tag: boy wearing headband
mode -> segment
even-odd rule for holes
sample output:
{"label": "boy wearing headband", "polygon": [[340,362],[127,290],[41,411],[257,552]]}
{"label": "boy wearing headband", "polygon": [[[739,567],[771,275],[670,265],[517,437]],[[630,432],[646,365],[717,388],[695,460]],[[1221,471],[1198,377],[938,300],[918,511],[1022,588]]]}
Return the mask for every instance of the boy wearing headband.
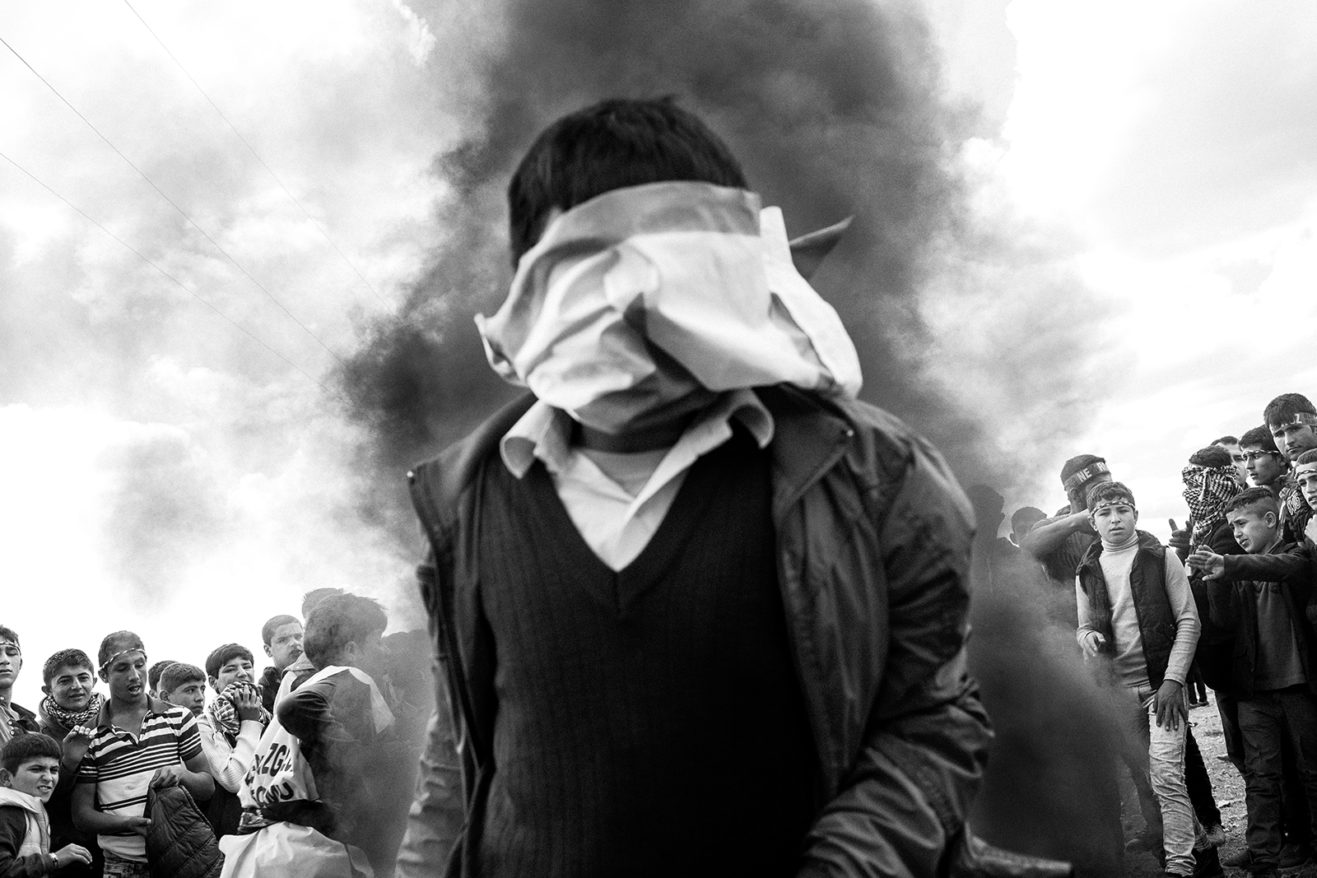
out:
{"label": "boy wearing headband", "polygon": [[894,418],[858,400],[859,358],[836,314],[793,267],[780,210],[762,208],[726,146],[696,118],[668,101],[613,100],[567,115],[541,134],[513,176],[508,195],[516,276],[505,305],[478,324],[493,368],[531,391],[412,476],[413,497],[431,544],[420,579],[445,677],[439,695],[460,747],[461,776],[442,765],[442,732],[434,736],[400,874],[435,874],[451,847],[450,871],[470,875],[934,874],[955,854],[989,739],[986,717],[964,665],[970,528],[969,505],[937,451]]}
{"label": "boy wearing headband", "polygon": [[105,862],[105,878],[149,878],[145,839],[151,821],[144,814],[148,788],[182,783],[199,804],[211,798],[214,787],[200,744],[196,723],[190,711],[151,698],[147,691],[147,656],[141,639],[133,632],[121,631],[105,636],[98,653],[100,679],[108,684],[109,696],[96,720],[95,733],[80,764],[72,802],[74,822],[82,831],[96,831]]}
{"label": "boy wearing headband", "polygon": [[[1295,393],[1285,393],[1273,399],[1264,410],[1264,420],[1274,439],[1276,446],[1284,453],[1292,468],[1303,453],[1317,448],[1317,409],[1305,396]],[[1280,491],[1280,521],[1286,541],[1296,543],[1301,541],[1312,511],[1297,490],[1295,477],[1292,472]]]}
{"label": "boy wearing headband", "polygon": [[1108,663],[1112,680],[1128,692],[1131,711],[1146,710],[1149,730],[1148,753],[1151,782],[1161,810],[1165,870],[1168,875],[1188,876],[1194,874],[1197,823],[1185,783],[1184,764],[1187,718],[1184,683],[1198,641],[1200,624],[1185,571],[1178,558],[1149,534],[1136,529],[1138,514],[1132,492],[1121,482],[1098,483],[1088,494],[1088,510],[1098,540],[1086,551],[1075,578],[1078,613],[1077,639],[1087,659]]}

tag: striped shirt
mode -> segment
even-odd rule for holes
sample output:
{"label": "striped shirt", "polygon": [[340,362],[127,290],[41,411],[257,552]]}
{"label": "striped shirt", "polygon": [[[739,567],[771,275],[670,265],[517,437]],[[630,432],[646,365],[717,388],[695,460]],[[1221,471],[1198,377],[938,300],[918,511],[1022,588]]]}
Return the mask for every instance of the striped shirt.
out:
{"label": "striped shirt", "polygon": [[[197,724],[190,711],[151,698],[137,737],[111,723],[108,698],[97,719],[97,728],[78,770],[76,782],[96,784],[95,797],[97,811],[130,816],[144,816],[149,782],[157,769],[186,762],[202,752]],[[144,862],[146,858],[145,837],[130,831],[98,835],[98,843],[103,850],[125,859]]]}

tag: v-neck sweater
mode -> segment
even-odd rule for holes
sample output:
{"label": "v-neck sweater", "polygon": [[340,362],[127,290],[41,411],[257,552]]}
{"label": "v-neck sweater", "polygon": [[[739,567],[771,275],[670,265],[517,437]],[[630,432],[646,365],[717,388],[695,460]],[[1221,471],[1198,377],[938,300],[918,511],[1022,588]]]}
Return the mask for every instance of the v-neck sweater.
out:
{"label": "v-neck sweater", "polygon": [[630,565],[614,572],[591,550],[574,526],[542,465],[537,464],[519,481],[495,460],[482,470],[479,567],[481,609],[493,636],[497,657],[492,777],[487,808],[474,832],[482,874],[544,876],[794,874],[811,815],[813,753],[804,706],[792,663],[777,577],[768,456],[740,433],[695,464],[655,535]]}

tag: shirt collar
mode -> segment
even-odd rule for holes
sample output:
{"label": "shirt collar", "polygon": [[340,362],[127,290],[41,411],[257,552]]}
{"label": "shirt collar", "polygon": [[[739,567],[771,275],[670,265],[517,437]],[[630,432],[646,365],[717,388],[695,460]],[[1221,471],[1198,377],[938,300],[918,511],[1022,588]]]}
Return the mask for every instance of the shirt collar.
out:
{"label": "shirt collar", "polygon": [[[565,412],[537,400],[500,440],[500,455],[507,469],[518,479],[524,476],[536,459],[542,460],[551,473],[561,471],[573,451],[570,444],[571,418]],[[690,426],[688,432],[707,428],[711,424],[737,422],[749,432],[762,450],[771,442],[775,429],[774,417],[751,389],[741,388],[722,395]]]}
{"label": "shirt collar", "polygon": [[[103,703],[97,718],[97,727],[113,728],[111,710],[111,700],[108,696],[103,699]],[[165,714],[173,705],[148,695],[148,710],[145,716],[149,717],[154,714]]]}

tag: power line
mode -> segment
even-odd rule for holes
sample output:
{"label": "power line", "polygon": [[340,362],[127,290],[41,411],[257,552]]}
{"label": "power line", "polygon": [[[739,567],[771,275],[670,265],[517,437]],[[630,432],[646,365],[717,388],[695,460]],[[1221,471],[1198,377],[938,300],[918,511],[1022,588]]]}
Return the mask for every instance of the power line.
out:
{"label": "power line", "polygon": [[266,295],[283,313],[312,338],[341,365],[347,365],[327,344],[299,319],[269,290],[219,244],[207,231],[198,224],[143,171],[116,146],[84,115],[69,101],[1,36],[0,42],[44,84],[108,146],[146,182],[244,276]]}
{"label": "power line", "polygon": [[267,164],[221,109],[128,0],[123,0],[124,3],[206,101],[225,123],[237,138],[310,222],[339,256],[353,271],[361,281],[382,304],[391,305],[375,288],[357,266],[284,183],[271,167]]}
{"label": "power line", "polygon": [[309,373],[301,366],[226,314],[215,305],[127,242],[57,191],[33,174],[7,154],[0,152],[0,157],[111,238],[160,274],[189,294],[227,322],[326,391],[338,396],[338,391]]}

